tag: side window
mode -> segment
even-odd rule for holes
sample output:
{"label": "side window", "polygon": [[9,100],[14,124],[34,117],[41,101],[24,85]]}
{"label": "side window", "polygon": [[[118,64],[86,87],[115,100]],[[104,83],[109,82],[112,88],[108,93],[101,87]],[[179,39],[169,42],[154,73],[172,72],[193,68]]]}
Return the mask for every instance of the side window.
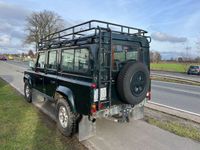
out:
{"label": "side window", "polygon": [[83,73],[88,72],[89,66],[89,50],[84,48],[85,49],[76,49],[75,51],[75,55],[74,70],[76,72],[81,72]]}
{"label": "side window", "polygon": [[57,56],[56,51],[49,51],[48,54],[48,63],[47,68],[52,69],[56,69],[57,68],[57,64],[56,60]]}
{"label": "side window", "polygon": [[61,61],[62,59],[61,66],[61,70],[66,71],[73,71],[74,57],[74,49],[70,49],[68,50],[64,50],[62,53],[62,58]]}
{"label": "side window", "polygon": [[38,57],[37,66],[36,67],[44,69],[42,68],[44,68],[45,60],[45,54],[43,53],[39,53]]}
{"label": "side window", "polygon": [[64,50],[62,53],[61,70],[64,71],[74,72],[87,73],[89,68],[89,50],[85,48],[81,49],[77,49],[73,50],[75,49]]}

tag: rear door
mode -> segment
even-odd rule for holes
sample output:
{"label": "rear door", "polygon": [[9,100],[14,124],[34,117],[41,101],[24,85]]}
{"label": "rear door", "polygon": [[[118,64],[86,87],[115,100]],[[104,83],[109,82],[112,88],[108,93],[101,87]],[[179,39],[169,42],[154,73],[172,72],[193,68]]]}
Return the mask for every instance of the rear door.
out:
{"label": "rear door", "polygon": [[44,79],[44,89],[45,94],[51,97],[53,97],[57,86],[57,65],[58,67],[57,59],[58,55],[56,50],[50,50],[52,51],[48,51],[48,55],[46,67]]}
{"label": "rear door", "polygon": [[40,52],[39,54],[38,52],[38,57],[35,70],[35,75],[33,77],[33,87],[37,90],[43,93],[44,77],[45,58],[45,54],[44,52]]}

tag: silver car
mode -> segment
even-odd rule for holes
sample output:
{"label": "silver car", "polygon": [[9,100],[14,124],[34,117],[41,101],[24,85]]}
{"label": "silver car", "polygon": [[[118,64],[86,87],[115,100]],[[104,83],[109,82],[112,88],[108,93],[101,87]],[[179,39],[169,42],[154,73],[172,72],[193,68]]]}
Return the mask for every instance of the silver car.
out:
{"label": "silver car", "polygon": [[187,73],[189,76],[191,74],[200,75],[200,66],[197,66],[191,65],[188,70]]}

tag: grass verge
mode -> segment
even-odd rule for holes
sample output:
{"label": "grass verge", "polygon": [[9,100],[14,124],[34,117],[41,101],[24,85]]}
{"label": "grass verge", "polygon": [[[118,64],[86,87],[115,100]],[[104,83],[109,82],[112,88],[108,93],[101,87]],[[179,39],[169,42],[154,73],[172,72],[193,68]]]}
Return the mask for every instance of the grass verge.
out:
{"label": "grass verge", "polygon": [[173,116],[160,112],[154,111],[152,116],[152,110],[147,110],[150,111],[145,116],[144,120],[150,124],[151,124],[160,128],[168,131],[180,136],[190,138],[192,139],[200,142],[200,125],[196,123],[183,119]]}
{"label": "grass verge", "polygon": [[184,80],[173,78],[164,77],[158,76],[152,76],[151,79],[154,80],[162,81],[169,82],[178,83],[192,85],[200,86],[200,83],[198,82],[196,82]]}
{"label": "grass verge", "polygon": [[0,149],[7,150],[15,149],[38,150],[40,149],[45,150],[53,150],[76,149],[87,149],[78,142],[76,138],[66,138],[61,135],[56,129],[55,123],[42,113],[36,108],[32,104],[26,103],[22,95],[21,95],[14,89],[0,78]]}
{"label": "grass verge", "polygon": [[173,63],[167,62],[169,63],[163,62],[159,62],[161,63],[152,63],[150,64],[151,70],[167,71],[175,72],[184,73],[186,72],[190,65],[198,65],[195,63]]}

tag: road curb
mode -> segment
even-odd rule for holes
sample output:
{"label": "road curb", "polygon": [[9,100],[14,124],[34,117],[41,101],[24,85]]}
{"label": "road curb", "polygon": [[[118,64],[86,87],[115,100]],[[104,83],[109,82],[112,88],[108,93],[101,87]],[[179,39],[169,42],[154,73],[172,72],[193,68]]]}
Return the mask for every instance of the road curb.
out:
{"label": "road curb", "polygon": [[171,115],[181,118],[195,122],[200,124],[200,114],[195,113],[188,111],[187,111],[180,109],[172,107],[166,105],[160,104],[153,102],[147,102],[145,105],[146,108],[148,108],[158,111]]}

